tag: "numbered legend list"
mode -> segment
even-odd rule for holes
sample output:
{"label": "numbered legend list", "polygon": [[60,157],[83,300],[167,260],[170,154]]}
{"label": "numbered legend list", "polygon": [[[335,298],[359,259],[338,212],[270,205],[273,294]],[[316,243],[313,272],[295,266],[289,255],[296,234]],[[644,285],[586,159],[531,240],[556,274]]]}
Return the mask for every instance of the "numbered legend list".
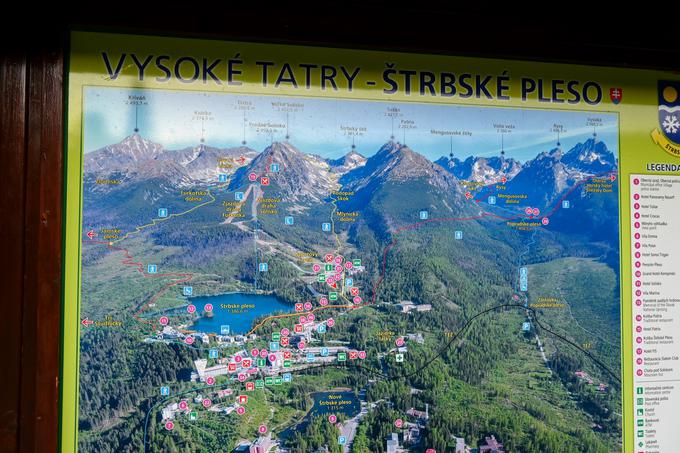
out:
{"label": "numbered legend list", "polygon": [[631,228],[633,332],[634,414],[635,431],[634,440],[636,453],[664,453],[678,450],[680,446],[680,431],[678,423],[678,410],[680,403],[680,284],[677,272],[680,267],[680,176],[631,175],[630,182]]}

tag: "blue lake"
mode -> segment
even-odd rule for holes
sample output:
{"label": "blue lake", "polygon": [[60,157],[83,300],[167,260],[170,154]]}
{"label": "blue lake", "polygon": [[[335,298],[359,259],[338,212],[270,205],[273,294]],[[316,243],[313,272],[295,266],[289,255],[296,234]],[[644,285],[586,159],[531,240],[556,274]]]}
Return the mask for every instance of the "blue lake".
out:
{"label": "blue lake", "polygon": [[[242,293],[231,293],[222,295],[193,297],[189,301],[196,306],[199,319],[189,328],[198,332],[221,334],[221,326],[228,325],[230,329],[230,334],[244,334],[250,331],[256,318],[263,316],[293,311],[294,305],[286,304],[276,297],[271,295],[248,294]],[[204,316],[205,306],[208,302],[213,305],[212,316]]]}

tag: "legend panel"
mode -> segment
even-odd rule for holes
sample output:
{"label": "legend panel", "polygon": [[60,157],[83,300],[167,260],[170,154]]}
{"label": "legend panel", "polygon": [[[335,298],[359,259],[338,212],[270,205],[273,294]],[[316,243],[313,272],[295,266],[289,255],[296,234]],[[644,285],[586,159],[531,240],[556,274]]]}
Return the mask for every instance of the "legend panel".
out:
{"label": "legend panel", "polygon": [[646,175],[631,175],[630,182],[632,278],[633,352],[635,447],[635,453],[663,453],[677,450],[680,443],[680,430],[678,426],[677,409],[680,405],[680,281],[678,274],[680,267],[680,176]]}

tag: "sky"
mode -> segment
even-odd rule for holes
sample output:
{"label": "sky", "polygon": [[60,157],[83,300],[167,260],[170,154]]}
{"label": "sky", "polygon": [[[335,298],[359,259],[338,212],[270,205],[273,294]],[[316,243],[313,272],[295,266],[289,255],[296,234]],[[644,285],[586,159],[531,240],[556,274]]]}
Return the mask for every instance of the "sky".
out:
{"label": "sky", "polygon": [[[555,128],[562,128],[559,139],[562,149],[566,150],[592,137],[593,131],[618,156],[618,127],[616,114],[557,110],[462,106],[446,104],[396,103],[356,100],[173,91],[87,87],[84,98],[84,149],[86,153],[120,141],[134,132],[136,125],[142,137],[161,144],[167,149],[180,149],[199,144],[202,137],[205,144],[222,148],[239,146],[244,139],[249,147],[261,151],[273,141],[282,141],[289,134],[288,141],[303,152],[317,154],[325,158],[337,158],[349,152],[354,141],[357,151],[368,158],[392,137],[432,160],[451,153],[461,159],[471,155],[484,157],[499,156],[502,147],[506,155],[522,162],[533,158],[541,152],[555,148],[558,136]],[[589,121],[595,118],[599,124],[595,130]],[[352,136],[348,130],[359,130],[359,135]]]}

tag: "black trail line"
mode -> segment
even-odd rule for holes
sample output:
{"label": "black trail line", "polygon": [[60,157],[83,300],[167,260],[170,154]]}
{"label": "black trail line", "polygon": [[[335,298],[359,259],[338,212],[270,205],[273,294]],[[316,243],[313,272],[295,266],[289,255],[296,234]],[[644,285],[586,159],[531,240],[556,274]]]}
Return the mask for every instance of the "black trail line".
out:
{"label": "black trail line", "polygon": [[[469,327],[476,320],[485,315],[503,308],[509,308],[527,310],[531,313],[535,323],[541,328],[550,334],[570,345],[582,352],[586,355],[612,378],[619,383],[621,382],[620,378],[609,368],[605,364],[579,345],[546,327],[538,319],[535,309],[519,304],[501,304],[484,310],[478,313],[469,319],[451,338],[440,350],[425,361],[422,365],[412,372],[398,375],[388,375],[378,370],[361,365],[356,364],[351,368],[356,368],[374,375],[380,376],[389,379],[397,379],[408,378],[418,374],[443,355],[451,346]],[[350,366],[345,364],[322,364],[306,368],[302,371],[319,368],[337,368],[339,367],[350,368]]]}
{"label": "black trail line", "polygon": [[[411,377],[421,372],[444,354],[451,346],[469,327],[475,320],[487,314],[503,308],[517,308],[529,312],[535,323],[542,329],[562,341],[572,346],[587,356],[619,384],[621,384],[621,379],[601,361],[586,350],[572,341],[546,327],[539,321],[536,310],[521,304],[501,304],[481,311],[469,319],[451,338],[440,350],[425,361],[422,365],[412,372],[394,376],[390,376],[378,370],[360,365],[354,364],[351,368],[355,368],[386,379],[401,379]],[[388,253],[398,242],[395,236],[400,232],[414,229],[431,222],[437,222],[475,220],[480,220],[487,217],[510,220],[514,217],[506,218],[490,212],[483,211],[480,215],[467,218],[452,218],[430,219],[401,227],[394,231],[392,240],[383,250],[381,274],[373,286],[372,303],[365,302],[361,306],[371,305],[376,301],[378,291],[385,276]],[[163,399],[150,408],[146,415],[144,431],[144,450],[147,451],[147,430],[149,415],[158,405],[171,399],[205,388],[219,389],[230,386],[210,386],[206,385]],[[616,172],[606,172],[596,175],[592,175],[578,182],[557,201],[554,206],[544,217],[551,217],[558,209],[562,201],[580,186],[593,178],[616,174]],[[309,370],[323,368],[350,368],[348,364],[333,363],[310,366],[298,372],[305,372]],[[513,218],[521,218],[520,213]]]}
{"label": "black trail line", "polygon": [[[336,363],[315,365],[291,373],[300,374],[314,369],[337,368],[354,368],[387,379],[405,379],[417,375],[438,359],[463,335],[473,322],[487,314],[504,308],[525,310],[530,312],[535,323],[542,329],[562,341],[572,346],[587,356],[613,379],[620,384],[621,380],[614,372],[601,361],[579,345],[546,327],[539,320],[535,309],[519,304],[500,304],[481,311],[470,318],[466,322],[451,338],[451,339],[414,371],[397,375],[390,376],[378,370],[355,363],[351,366],[347,363],[342,364]],[[149,415],[160,405],[168,401],[199,390],[210,389],[214,391],[230,387],[232,383],[219,386],[207,386],[197,387],[159,401],[150,408],[146,415],[144,427],[144,449],[145,453],[149,451],[147,437]]]}

